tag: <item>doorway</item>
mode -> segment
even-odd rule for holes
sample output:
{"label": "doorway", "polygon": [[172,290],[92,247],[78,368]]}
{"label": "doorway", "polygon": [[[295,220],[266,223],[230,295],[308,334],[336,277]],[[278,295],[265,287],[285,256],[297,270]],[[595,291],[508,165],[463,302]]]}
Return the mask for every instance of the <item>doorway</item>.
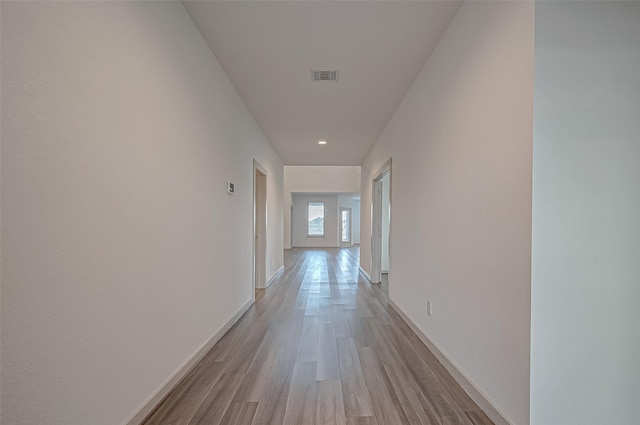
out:
{"label": "doorway", "polygon": [[353,245],[352,240],[352,208],[340,207],[339,210],[339,223],[340,247],[350,247]]}
{"label": "doorway", "polygon": [[254,206],[253,210],[254,214],[253,229],[253,243],[254,263],[253,272],[254,294],[256,289],[261,289],[266,287],[266,239],[267,215],[267,187],[266,182],[267,178],[267,174],[265,170],[258,162],[254,160]]}
{"label": "doorway", "polygon": [[391,247],[390,243],[391,225],[391,177],[392,171],[391,164],[391,158],[382,167],[374,177],[372,191],[372,238],[371,243],[372,263],[372,268],[371,279],[372,283],[388,282],[388,275],[391,269]]}

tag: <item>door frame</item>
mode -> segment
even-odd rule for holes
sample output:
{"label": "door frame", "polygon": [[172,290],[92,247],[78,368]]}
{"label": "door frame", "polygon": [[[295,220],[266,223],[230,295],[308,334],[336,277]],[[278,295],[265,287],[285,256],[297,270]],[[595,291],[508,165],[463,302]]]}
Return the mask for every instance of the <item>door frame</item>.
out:
{"label": "door frame", "polygon": [[[371,274],[370,278],[372,283],[380,283],[382,280],[382,181],[384,177],[388,175],[389,179],[389,205],[391,210],[392,190],[392,158],[390,158],[378,171],[374,176],[372,183],[371,224]],[[391,226],[391,221],[389,224],[389,269],[391,269]]]}
{"label": "door frame", "polygon": [[255,302],[255,290],[266,287],[266,253],[267,239],[266,235],[267,221],[267,173],[265,169],[259,162],[253,159],[253,208],[252,241],[252,283],[253,287],[252,296]]}
{"label": "door frame", "polygon": [[[339,215],[338,219],[339,227],[339,247],[349,247],[353,246],[353,233],[352,224],[353,220],[352,215],[352,208],[348,207],[339,207]],[[349,239],[346,243],[342,241],[342,211],[349,211]]]}

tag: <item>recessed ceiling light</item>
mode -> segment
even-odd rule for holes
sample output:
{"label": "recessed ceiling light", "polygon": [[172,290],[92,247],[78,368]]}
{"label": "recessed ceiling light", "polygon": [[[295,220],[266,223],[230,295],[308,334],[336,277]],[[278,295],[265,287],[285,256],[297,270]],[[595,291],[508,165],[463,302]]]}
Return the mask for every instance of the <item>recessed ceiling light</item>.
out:
{"label": "recessed ceiling light", "polygon": [[327,141],[325,140],[319,140],[318,143],[320,145],[326,145],[327,143]]}

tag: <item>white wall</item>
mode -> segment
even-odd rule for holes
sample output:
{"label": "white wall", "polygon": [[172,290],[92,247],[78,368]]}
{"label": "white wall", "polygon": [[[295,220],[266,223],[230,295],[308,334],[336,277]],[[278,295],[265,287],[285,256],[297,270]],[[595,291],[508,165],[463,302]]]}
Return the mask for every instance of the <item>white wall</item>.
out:
{"label": "white wall", "polygon": [[640,400],[640,308],[640,131],[640,2],[537,2],[536,12],[534,164],[533,169],[532,330],[531,425],[638,425],[638,404]]}
{"label": "white wall", "polygon": [[346,193],[351,192],[359,192],[361,183],[360,176],[360,166],[284,166],[285,180],[285,189],[291,192],[342,192]]}
{"label": "white wall", "polygon": [[284,166],[284,245],[285,249],[290,249],[292,240],[291,229],[291,197],[293,193],[348,193],[359,192],[361,183],[360,176],[360,166]]}
{"label": "white wall", "polygon": [[[370,274],[371,185],[373,176],[389,158],[393,157],[391,254],[393,261],[389,285],[391,298],[513,425],[529,424],[530,278],[533,62],[534,2],[469,2],[463,4],[412,87],[362,165],[362,200],[361,227],[368,230],[361,235],[361,266]],[[426,316],[426,298],[433,300],[433,316]]]}
{"label": "white wall", "polygon": [[353,242],[356,246],[360,244],[361,236],[361,228],[360,224],[361,210],[361,204],[359,194],[358,195],[358,199],[354,199],[352,203],[352,214],[353,236]]}
{"label": "white wall", "polygon": [[[252,158],[256,158],[268,171],[269,256],[277,260],[268,275],[282,265],[282,165],[179,2],[2,2],[2,225],[2,424],[114,425],[123,423],[252,297]],[[236,183],[237,194],[229,197],[224,189],[228,178]]]}
{"label": "white wall", "polygon": [[[338,247],[338,235],[339,231],[338,226],[338,195],[300,194],[294,194],[293,199],[293,247]],[[308,237],[308,202],[325,202],[325,233],[324,237]]]}

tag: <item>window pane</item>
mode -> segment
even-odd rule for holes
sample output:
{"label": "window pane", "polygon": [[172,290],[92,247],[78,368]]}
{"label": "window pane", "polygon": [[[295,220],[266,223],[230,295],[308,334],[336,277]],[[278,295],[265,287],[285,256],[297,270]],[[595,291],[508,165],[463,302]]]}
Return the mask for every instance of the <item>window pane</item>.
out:
{"label": "window pane", "polygon": [[324,236],[324,203],[320,202],[310,202],[308,205],[308,235],[313,236]]}
{"label": "window pane", "polygon": [[350,242],[350,230],[349,226],[350,224],[349,211],[343,209],[341,218],[342,222],[342,227],[341,242],[346,243]]}

